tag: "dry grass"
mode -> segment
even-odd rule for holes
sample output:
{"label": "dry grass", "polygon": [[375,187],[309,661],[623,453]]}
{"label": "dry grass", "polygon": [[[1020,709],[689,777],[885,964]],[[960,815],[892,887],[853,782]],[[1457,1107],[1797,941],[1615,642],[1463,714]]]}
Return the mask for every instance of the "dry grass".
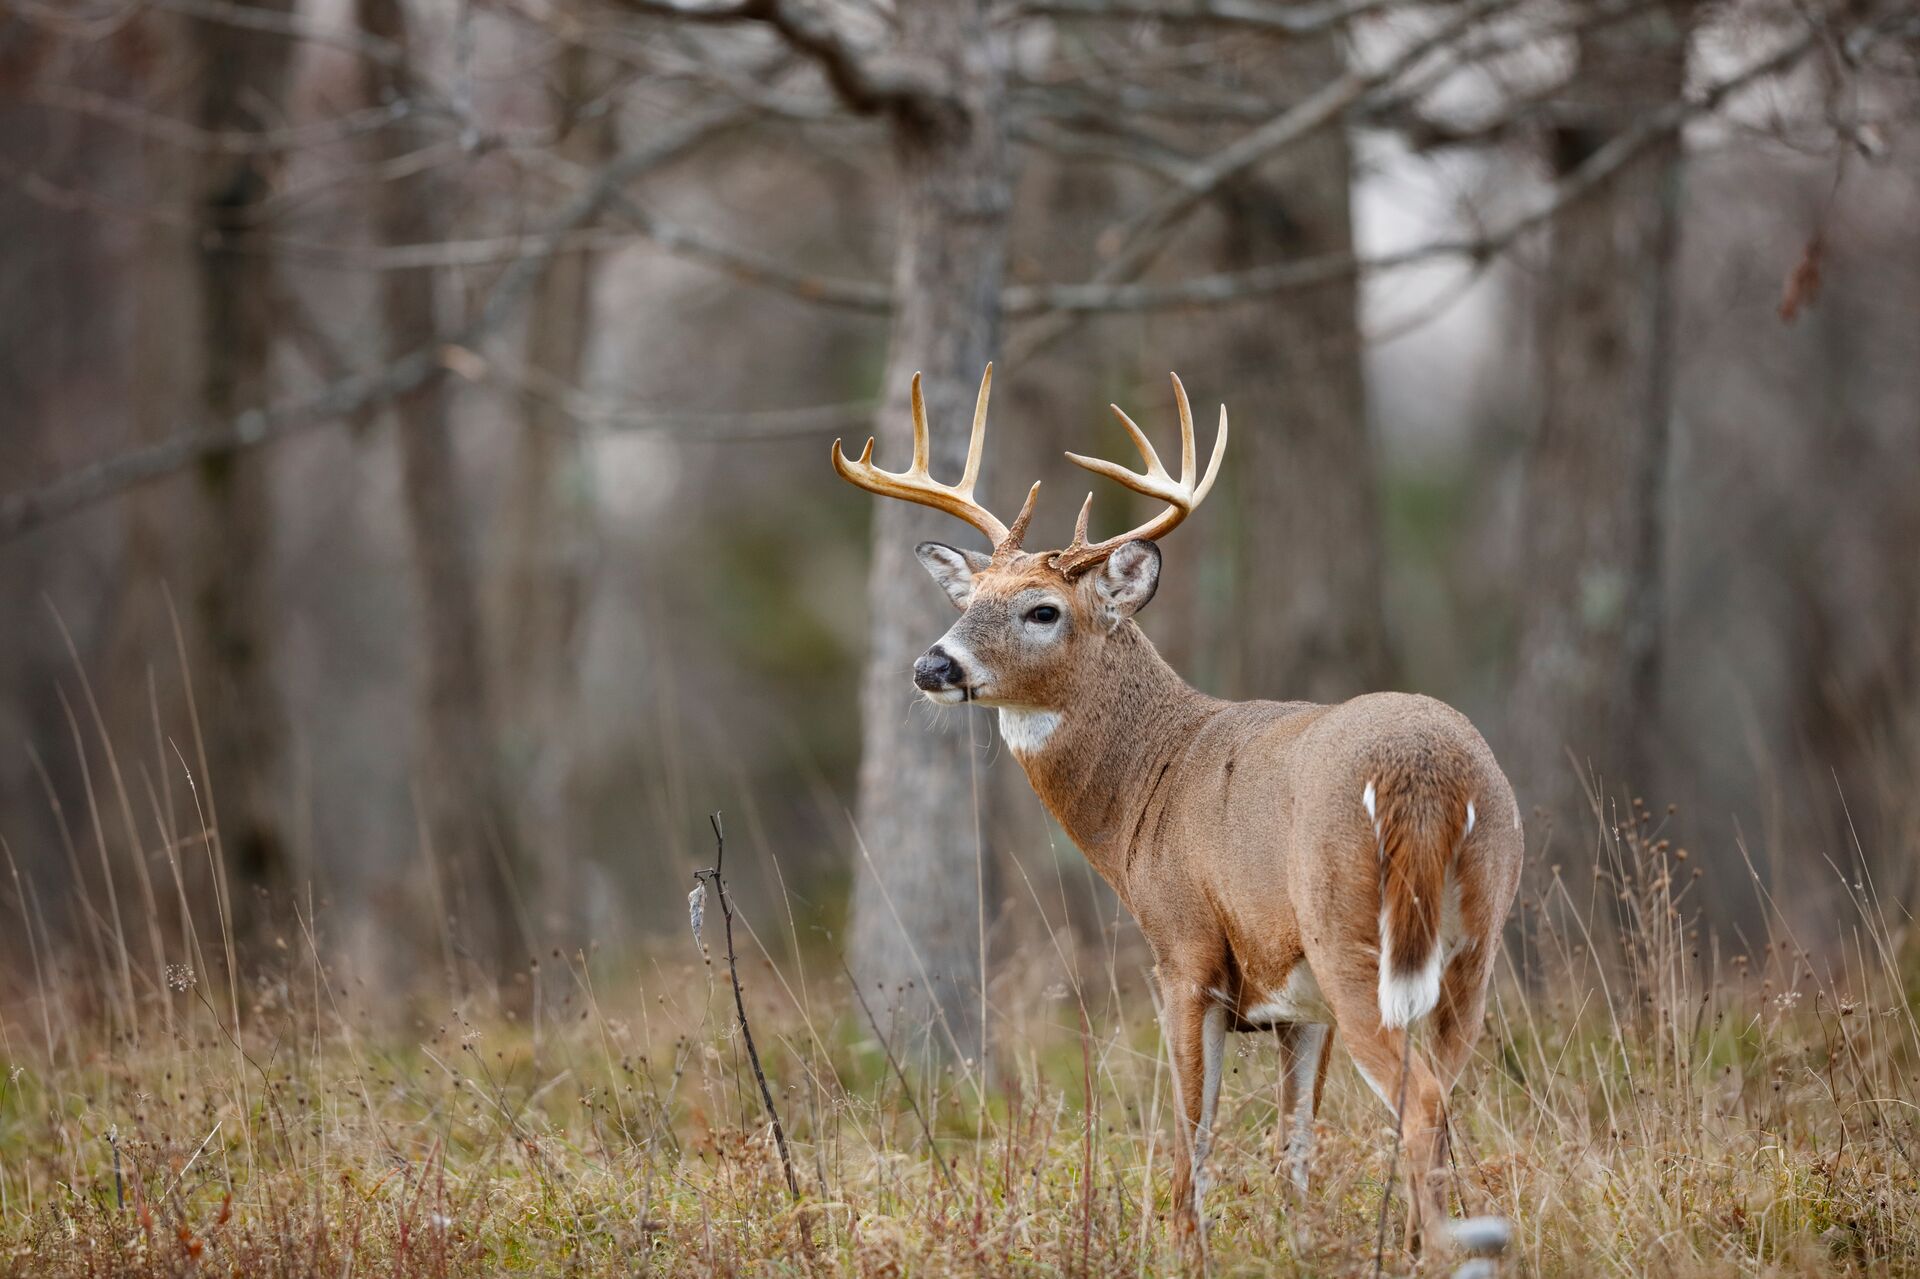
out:
{"label": "dry grass", "polygon": [[[165,983],[133,957],[131,999],[116,962],[88,982],[38,952],[0,1007],[0,1273],[63,1275],[218,1272],[243,1274],[1044,1273],[1153,1274],[1190,1265],[1165,1222],[1171,1087],[1138,973],[1093,961],[1081,986],[1057,954],[1036,955],[996,991],[995,1066],[989,1083],[961,1068],[897,1074],[828,958],[753,959],[742,967],[756,1033],[795,1149],[803,1195],[790,1199],[743,1056],[722,967],[549,960],[506,993],[451,999],[396,981],[375,990],[323,966],[299,921],[275,962],[244,984],[176,968]],[[1738,960],[1718,956],[1688,925],[1695,876],[1641,813],[1607,839],[1608,871],[1576,886],[1557,880],[1523,914],[1525,962],[1503,975],[1477,1062],[1455,1100],[1459,1202],[1518,1223],[1508,1274],[1876,1274],[1920,1271],[1920,1031],[1894,928],[1865,884],[1847,885],[1855,912],[1830,963],[1808,956],[1783,929]],[[1232,1045],[1206,1261],[1212,1274],[1367,1272],[1392,1133],[1389,1118],[1339,1054],[1326,1096],[1312,1195],[1298,1203],[1277,1168],[1275,1052],[1254,1035]],[[924,1045],[900,1032],[891,1046],[908,1063]],[[1389,1248],[1389,1272],[1415,1264]],[[101,968],[83,947],[72,964]]]}

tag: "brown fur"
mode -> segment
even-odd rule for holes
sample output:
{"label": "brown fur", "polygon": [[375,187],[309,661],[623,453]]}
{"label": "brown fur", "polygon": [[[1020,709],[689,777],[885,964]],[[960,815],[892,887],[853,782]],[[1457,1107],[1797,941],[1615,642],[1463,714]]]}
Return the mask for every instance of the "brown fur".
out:
{"label": "brown fur", "polygon": [[[1109,567],[1068,576],[1045,555],[1017,553],[990,563],[978,556],[954,596],[964,613],[941,642],[963,656],[976,681],[968,696],[1033,724],[1037,712],[1059,717],[1043,741],[1029,728],[1008,738],[1041,800],[1132,912],[1153,950],[1187,1140],[1175,1174],[1176,1203],[1192,1205],[1195,1164],[1203,1167],[1212,1116],[1204,1113],[1209,1007],[1224,1002],[1232,1025],[1247,1028],[1306,963],[1325,1012],[1292,1020],[1332,1022],[1367,1079],[1392,1103],[1403,1092],[1411,1229],[1445,1214],[1436,1174],[1445,1164],[1444,1100],[1477,1039],[1497,937],[1517,887],[1523,844],[1513,792],[1483,740],[1463,716],[1431,698],[1394,693],[1371,694],[1338,705],[1219,701],[1184,684],[1110,595]],[[1439,944],[1448,879],[1458,888],[1458,928],[1421,1047],[1402,1082],[1403,1031],[1383,1024],[1379,986],[1381,903],[1386,902],[1395,969],[1417,970]],[[1042,642],[1023,621],[1038,600],[1062,608],[1065,630]],[[1327,1054],[1319,1044],[1306,1117],[1316,1105]],[[1377,832],[1362,802],[1369,781],[1376,792]]]}

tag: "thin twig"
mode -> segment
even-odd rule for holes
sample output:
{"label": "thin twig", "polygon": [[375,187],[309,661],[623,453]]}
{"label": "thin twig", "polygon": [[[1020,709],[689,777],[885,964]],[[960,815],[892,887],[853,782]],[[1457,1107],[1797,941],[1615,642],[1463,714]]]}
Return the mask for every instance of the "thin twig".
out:
{"label": "thin twig", "polygon": [[732,932],[733,908],[721,871],[724,855],[724,838],[720,813],[710,814],[710,822],[716,838],[716,862],[712,868],[695,872],[695,880],[711,880],[722,910],[729,973],[736,1004],[736,1011],[746,1050],[772,1129],[790,1192],[796,1200],[801,1194],[783,1127],[755,1043],[745,1008]]}

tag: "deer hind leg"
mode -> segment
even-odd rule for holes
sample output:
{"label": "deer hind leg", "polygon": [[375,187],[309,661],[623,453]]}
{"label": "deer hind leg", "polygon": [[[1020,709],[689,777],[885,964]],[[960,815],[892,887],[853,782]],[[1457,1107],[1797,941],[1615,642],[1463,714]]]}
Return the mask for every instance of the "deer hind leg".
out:
{"label": "deer hind leg", "polygon": [[1291,1180],[1302,1197],[1308,1190],[1311,1155],[1314,1142],[1314,1120],[1317,1113],[1331,1042],[1330,1026],[1306,1023],[1282,1023],[1276,1028],[1282,1073],[1281,1121],[1285,1129],[1285,1148]]}
{"label": "deer hind leg", "polygon": [[1405,1172],[1408,1207],[1408,1247],[1417,1253],[1426,1235],[1437,1231],[1447,1215],[1443,1173],[1448,1161],[1445,1089],[1421,1051],[1410,1047],[1407,1030],[1382,1026],[1371,970],[1366,981],[1347,982],[1339,993],[1330,992],[1340,1034],[1363,1078],[1397,1119],[1400,1137],[1400,1163]]}
{"label": "deer hind leg", "polygon": [[1174,979],[1162,979],[1163,1029],[1173,1066],[1182,1139],[1176,1143],[1173,1201],[1176,1226],[1185,1232],[1203,1228],[1203,1198],[1207,1187],[1206,1164],[1210,1150],[1223,1063],[1227,1008],[1199,983]]}
{"label": "deer hind leg", "polygon": [[1481,1033],[1493,957],[1491,948],[1483,944],[1470,947],[1452,959],[1443,975],[1440,999],[1430,1023],[1430,1044],[1435,1068],[1443,1088],[1450,1092],[1468,1062]]}

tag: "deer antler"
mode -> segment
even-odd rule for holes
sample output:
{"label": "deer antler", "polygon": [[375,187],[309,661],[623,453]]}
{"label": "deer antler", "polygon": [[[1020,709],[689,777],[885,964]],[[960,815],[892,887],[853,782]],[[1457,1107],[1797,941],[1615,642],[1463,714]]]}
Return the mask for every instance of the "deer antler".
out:
{"label": "deer antler", "polygon": [[1079,513],[1072,542],[1052,559],[1054,566],[1070,576],[1106,559],[1121,545],[1132,540],[1157,540],[1184,521],[1207,496],[1217,476],[1228,439],[1228,420],[1224,404],[1221,410],[1218,435],[1204,476],[1195,485],[1196,455],[1194,427],[1188,398],[1177,375],[1170,374],[1181,424],[1181,475],[1177,483],[1166,471],[1153,447],[1139,426],[1116,405],[1110,406],[1129,434],[1147,466],[1143,475],[1112,462],[1071,453],[1065,455],[1079,466],[1112,479],[1130,489],[1168,503],[1165,511],[1127,533],[1090,545],[1086,541],[1092,498],[1091,492]]}
{"label": "deer antler", "polygon": [[964,471],[959,483],[951,486],[934,481],[927,470],[931,447],[919,372],[912,379],[911,396],[914,432],[914,457],[907,472],[891,473],[871,464],[875,440],[870,437],[857,461],[845,457],[839,438],[832,445],[832,466],[842,478],[869,492],[930,507],[959,518],[985,534],[994,545],[996,558],[1017,551],[1033,514],[1040,485],[1035,481],[1021,510],[1010,529],[973,498],[981,464],[992,372],[989,362],[981,380]]}

